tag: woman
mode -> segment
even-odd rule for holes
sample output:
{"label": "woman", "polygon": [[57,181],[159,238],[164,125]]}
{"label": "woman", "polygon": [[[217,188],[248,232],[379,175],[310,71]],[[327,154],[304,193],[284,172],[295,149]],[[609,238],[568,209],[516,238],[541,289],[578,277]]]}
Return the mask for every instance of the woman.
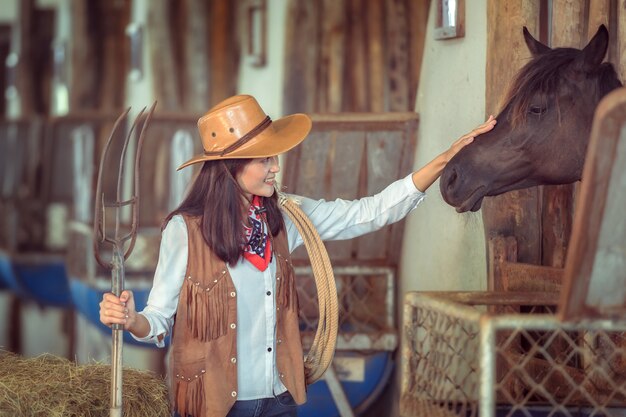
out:
{"label": "woman", "polygon": [[[100,304],[100,321],[107,325],[119,322],[138,340],[163,346],[163,338],[171,333],[171,394],[176,415],[200,417],[271,416],[296,416],[296,406],[306,401],[302,348],[299,335],[296,287],[289,254],[303,242],[294,225],[279,209],[275,190],[276,174],[280,171],[277,155],[297,146],[311,130],[311,119],[303,114],[294,114],[272,122],[252,96],[241,95],[229,98],[213,108],[198,121],[204,152],[185,163],[179,169],[195,163],[204,163],[183,203],[165,219],[159,258],[147,307],[140,313],[136,312],[132,291],[124,291],[119,298],[107,293]],[[495,121],[491,116],[488,121],[453,143],[451,147],[421,169],[393,183],[379,194],[354,201],[316,201],[299,196],[302,208],[324,240],[354,238],[402,219],[423,200],[426,189],[437,179],[446,163],[476,136],[493,128]]]}

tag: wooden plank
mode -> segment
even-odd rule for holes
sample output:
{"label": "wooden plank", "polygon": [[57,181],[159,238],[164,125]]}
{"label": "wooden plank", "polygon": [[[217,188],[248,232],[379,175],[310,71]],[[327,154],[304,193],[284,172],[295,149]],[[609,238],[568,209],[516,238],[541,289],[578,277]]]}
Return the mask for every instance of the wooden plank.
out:
{"label": "wooden plank", "polygon": [[[327,165],[326,170],[329,174],[325,182],[327,186],[324,198],[328,200],[339,198],[347,200],[354,200],[361,196],[358,185],[360,176],[361,162],[366,146],[364,132],[356,130],[351,132],[345,132],[340,136],[333,132],[330,151],[326,160]],[[331,260],[338,259],[355,259],[354,248],[358,241],[354,239],[344,241],[328,241],[326,244]]]}
{"label": "wooden plank", "polygon": [[[542,200],[541,221],[541,235],[542,243],[541,264],[557,267],[564,267],[566,254],[571,234],[574,200],[574,185],[568,183],[567,185],[545,186],[541,187]],[[586,26],[587,28],[585,0],[553,0],[552,5],[552,18],[551,45],[561,47],[567,46],[581,48],[587,43]],[[603,16],[602,2],[598,2],[593,6],[589,6],[589,18],[598,21],[604,18],[608,18],[608,15]],[[595,34],[597,26],[590,35]]]}
{"label": "wooden plank", "polygon": [[455,291],[429,291],[427,292],[419,292],[419,294],[438,299],[445,299],[466,305],[481,306],[500,306],[504,307],[513,306],[534,306],[557,305],[559,296],[558,293],[516,292],[488,291],[463,291],[459,292]]}
{"label": "wooden plank", "polygon": [[[417,143],[418,119],[416,114],[413,115],[416,117],[404,124],[403,137],[404,146],[401,152],[400,162],[398,165],[398,170],[397,177],[400,178],[408,174],[413,171],[413,165],[415,150]],[[397,261],[402,250],[404,231],[404,222],[399,223],[401,224],[391,225],[390,240],[388,248],[390,253],[398,254]]]}
{"label": "wooden plank", "polygon": [[317,70],[319,64],[318,57],[320,45],[320,30],[317,23],[320,13],[321,2],[314,2],[295,0],[290,0],[287,7],[287,15],[291,17],[286,22],[285,45],[285,78],[283,90],[283,107],[285,113],[301,112],[310,113],[316,111],[318,81]]}
{"label": "wooden plank", "polygon": [[[501,103],[514,76],[530,57],[522,36],[522,26],[526,26],[531,33],[539,34],[540,1],[507,1],[489,0],[487,12],[487,55],[486,78],[486,106],[487,114],[497,114],[503,103]],[[500,196],[486,198],[483,203],[482,214],[487,239],[495,235],[516,236],[518,243],[518,261],[530,263],[540,263],[541,257],[541,228],[539,218],[539,191],[536,187],[523,190],[509,192]],[[500,284],[490,282],[490,288],[497,288]],[[493,274],[489,272],[491,279]]]}
{"label": "wooden plank", "polygon": [[130,2],[126,0],[113,2],[96,2],[101,10],[101,17],[104,22],[101,27],[100,40],[102,44],[101,60],[102,70],[100,77],[100,82],[96,83],[98,94],[97,108],[106,111],[116,111],[125,106],[125,98],[126,73],[129,63],[129,49],[127,45],[125,31],[130,19]]}
{"label": "wooden plank", "polygon": [[366,15],[367,10],[364,4],[361,0],[348,0],[347,28],[348,32],[348,38],[346,42],[347,53],[350,73],[346,78],[344,85],[344,92],[345,108],[351,111],[357,111],[361,112],[369,110],[369,99],[370,91],[374,95],[380,93],[377,91],[371,91],[368,89],[369,67],[368,63],[371,62],[366,55],[366,24],[368,23]]}
{"label": "wooden plank", "polygon": [[[283,176],[285,188],[284,192],[306,196],[312,198],[324,198],[326,194],[326,189],[329,179],[327,159],[330,153],[331,141],[327,139],[333,132],[319,131],[312,131],[306,140],[288,154],[287,157],[285,173]],[[308,262],[308,256],[304,248],[300,248],[292,253],[292,259],[296,262],[300,260]]]}
{"label": "wooden plank", "polygon": [[339,112],[343,110],[343,78],[345,50],[346,15],[346,0],[323,0],[323,17],[321,25],[320,50],[318,89],[319,95],[315,111],[330,112]]}
{"label": "wooden plank", "polygon": [[209,102],[211,106],[223,100],[236,93],[237,78],[239,57],[234,28],[236,28],[236,15],[234,9],[236,3],[229,0],[212,0],[210,3],[210,12],[208,15],[208,23],[210,30],[210,56],[209,60],[211,68],[211,75],[209,93]]}
{"label": "wooden plank", "polygon": [[502,276],[503,291],[517,291],[526,292],[530,291],[558,293],[562,286],[563,269],[559,268],[514,262],[503,261],[499,264],[500,272]]}
{"label": "wooden plank", "polygon": [[387,52],[387,58],[389,90],[389,111],[407,111],[413,107],[415,103],[409,103],[409,84],[408,80],[409,68],[409,46],[408,42],[409,32],[407,12],[407,6],[404,0],[386,0]]}
{"label": "wooden plank", "polygon": [[517,241],[515,237],[509,236],[505,237],[501,236],[496,236],[488,239],[488,291],[503,291],[504,289],[502,277],[502,270],[501,265],[505,262],[517,262]]}
{"label": "wooden plank", "polygon": [[504,2],[497,0],[489,0],[487,12],[487,53],[486,76],[486,114],[497,114],[501,106],[509,84],[518,71],[528,60],[530,56],[523,39],[522,26],[526,26],[531,34],[539,34],[540,0],[529,1],[517,0]]}
{"label": "wooden plank", "polygon": [[591,39],[598,29],[600,25],[604,24],[608,28],[610,28],[609,19],[610,16],[611,0],[596,0],[587,2],[589,8],[588,12],[586,38],[587,40]]}
{"label": "wooden plank", "polygon": [[560,307],[561,317],[565,320],[594,316],[623,317],[626,312],[626,223],[623,213],[623,208],[626,204],[622,190],[626,184],[626,90],[618,89],[608,95],[599,105],[594,120],[583,173],[583,181],[577,203],[577,210],[574,222],[572,237],[565,268],[564,285]]}
{"label": "wooden plank", "polygon": [[385,82],[386,76],[385,53],[384,11],[385,11],[383,0],[367,0],[366,4],[366,16],[367,22],[366,29],[366,46],[367,64],[369,67],[369,71],[366,88],[369,92],[369,103],[368,110],[372,112],[383,112],[388,108],[386,99],[387,91]]}
{"label": "wooden plank", "polygon": [[586,11],[586,0],[552,0],[552,31],[551,46],[568,46],[576,48],[582,48],[586,43],[585,35],[586,21],[585,11]]}
{"label": "wooden plank", "polygon": [[407,1],[409,10],[408,17],[410,19],[409,28],[409,46],[410,50],[409,57],[409,98],[408,102],[409,106],[408,110],[414,110],[416,102],[417,92],[419,86],[419,82],[427,29],[429,10],[431,2],[430,0]]}
{"label": "wooden plank", "polygon": [[95,103],[92,91],[92,87],[97,84],[95,78],[96,70],[95,49],[92,43],[92,38],[89,34],[88,21],[88,7],[87,2],[81,1],[72,1],[70,4],[71,23],[70,54],[70,74],[80,74],[80,76],[71,76],[69,80],[70,86],[70,100],[69,98],[70,111],[79,111],[85,109],[91,109],[95,108]]}
{"label": "wooden plank", "polygon": [[207,17],[209,6],[206,0],[185,0],[183,9],[186,23],[182,29],[182,40],[185,58],[182,78],[183,90],[184,109],[191,112],[203,113],[209,109],[209,83],[212,77],[213,65],[209,66],[208,58],[209,46],[209,31],[211,27],[207,25]]}
{"label": "wooden plank", "polygon": [[[387,186],[390,178],[399,178],[398,161],[402,159],[403,143],[403,132],[384,132],[374,132],[367,134],[365,159],[366,163],[365,170],[361,174],[366,184],[365,195],[371,195],[379,192]],[[397,265],[399,258],[399,253],[390,249],[392,232],[391,228],[399,225],[393,225],[384,228],[374,233],[363,236],[358,242],[357,253],[358,259],[369,259],[377,257],[381,257],[388,260],[390,264]]]}
{"label": "wooden plank", "polygon": [[176,81],[178,77],[177,72],[178,68],[175,62],[175,57],[170,30],[169,18],[170,14],[169,7],[169,2],[166,0],[153,0],[149,8],[147,23],[147,29],[150,33],[148,40],[149,53],[152,69],[154,98],[159,104],[159,108],[166,111],[175,111],[180,109],[181,105],[180,93]]}
{"label": "wooden plank", "polygon": [[541,264],[560,268],[564,268],[567,249],[570,240],[574,207],[574,184],[568,184],[564,185],[542,186],[542,199],[541,222],[542,226],[541,235],[542,243]]}

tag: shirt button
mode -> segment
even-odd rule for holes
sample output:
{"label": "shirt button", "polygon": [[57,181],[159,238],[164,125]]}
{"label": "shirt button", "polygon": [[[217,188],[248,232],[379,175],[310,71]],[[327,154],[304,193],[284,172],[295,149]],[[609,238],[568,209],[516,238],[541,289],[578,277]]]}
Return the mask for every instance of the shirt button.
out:
{"label": "shirt button", "polygon": [[236,328],[236,324],[235,323],[231,323],[230,326],[231,329],[235,329]]}
{"label": "shirt button", "polygon": [[266,294],[268,296],[272,295],[271,294],[271,291],[267,291]]}
{"label": "shirt button", "polygon": [[238,392],[235,391],[231,392],[231,396],[234,397],[238,396],[237,395],[237,393]]}
{"label": "shirt button", "polygon": [[271,346],[270,348],[269,346],[267,349],[268,352],[271,352],[272,350]]}
{"label": "shirt button", "polygon": [[235,292],[231,292],[230,295],[231,297],[235,297],[236,295],[236,293]]}
{"label": "shirt button", "polygon": [[231,363],[236,363],[237,361],[236,357],[232,357],[231,359]]}

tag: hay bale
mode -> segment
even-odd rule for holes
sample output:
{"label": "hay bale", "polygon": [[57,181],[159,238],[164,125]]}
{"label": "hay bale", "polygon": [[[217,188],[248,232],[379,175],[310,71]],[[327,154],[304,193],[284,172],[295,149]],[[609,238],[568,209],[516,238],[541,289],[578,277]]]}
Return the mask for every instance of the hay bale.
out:
{"label": "hay bale", "polygon": [[[109,417],[111,365],[98,363],[79,365],[66,359],[47,354],[32,358],[24,358],[9,352],[0,350],[0,416],[5,417],[27,416],[38,417]],[[164,379],[151,372],[132,369],[125,367],[123,371],[123,413],[124,417],[170,416],[167,389]]]}

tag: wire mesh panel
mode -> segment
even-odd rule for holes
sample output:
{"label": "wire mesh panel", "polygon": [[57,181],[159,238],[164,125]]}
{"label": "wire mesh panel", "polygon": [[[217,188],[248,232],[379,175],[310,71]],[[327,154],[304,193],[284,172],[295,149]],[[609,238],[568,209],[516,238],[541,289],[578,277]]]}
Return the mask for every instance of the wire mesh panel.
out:
{"label": "wire mesh panel", "polygon": [[[339,305],[339,332],[337,340],[337,350],[376,350],[393,351],[397,346],[397,329],[395,317],[394,296],[395,292],[393,268],[378,267],[351,266],[353,267],[333,267],[336,281]],[[300,328],[305,349],[310,347],[318,324],[319,310],[315,281],[310,267],[296,267],[297,283],[299,303]]]}
{"label": "wire mesh panel", "polygon": [[530,416],[624,416],[626,402],[626,321],[591,321],[576,323],[561,322],[551,311],[558,296],[544,293],[491,293],[409,293],[405,299],[401,411],[404,416]]}

